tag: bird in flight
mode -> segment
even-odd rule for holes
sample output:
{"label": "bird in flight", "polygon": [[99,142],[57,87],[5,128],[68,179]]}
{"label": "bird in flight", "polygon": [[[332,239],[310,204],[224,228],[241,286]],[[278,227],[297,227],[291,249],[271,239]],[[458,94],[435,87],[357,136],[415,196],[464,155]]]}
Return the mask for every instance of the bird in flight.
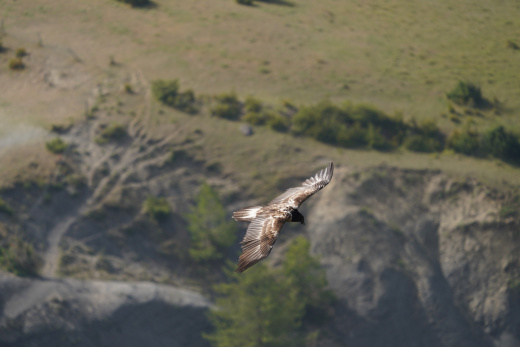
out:
{"label": "bird in flight", "polygon": [[304,225],[304,216],[298,211],[298,207],[311,196],[323,188],[331,181],[333,174],[333,161],[330,164],[312,177],[304,181],[301,186],[287,189],[284,193],[274,199],[265,206],[246,207],[234,212],[232,217],[237,221],[244,221],[251,222],[244,238],[241,242],[242,253],[239,259],[238,267],[234,272],[242,272],[267,257],[270,253],[272,248],[278,237],[279,233],[285,222],[299,222]]}

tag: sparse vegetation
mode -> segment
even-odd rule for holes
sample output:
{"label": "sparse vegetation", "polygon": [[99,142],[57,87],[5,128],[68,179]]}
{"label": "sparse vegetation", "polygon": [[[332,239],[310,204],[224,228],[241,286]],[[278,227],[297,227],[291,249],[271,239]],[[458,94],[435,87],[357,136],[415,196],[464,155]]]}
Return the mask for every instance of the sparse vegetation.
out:
{"label": "sparse vegetation", "polygon": [[68,147],[68,144],[64,142],[61,138],[57,137],[47,142],[46,145],[47,150],[55,154],[61,154],[65,152]]}
{"label": "sparse vegetation", "polygon": [[239,4],[245,5],[249,5],[249,6],[253,5],[253,1],[251,0],[237,0],[235,1]]}
{"label": "sparse vegetation", "polygon": [[191,237],[191,242],[189,250],[190,257],[196,261],[203,262],[218,260],[222,259],[224,255],[224,251],[230,247],[234,242],[236,237],[236,224],[228,218],[226,211],[216,191],[208,184],[204,183],[195,199],[195,204],[190,208],[190,212],[185,216],[188,226],[187,228]]}

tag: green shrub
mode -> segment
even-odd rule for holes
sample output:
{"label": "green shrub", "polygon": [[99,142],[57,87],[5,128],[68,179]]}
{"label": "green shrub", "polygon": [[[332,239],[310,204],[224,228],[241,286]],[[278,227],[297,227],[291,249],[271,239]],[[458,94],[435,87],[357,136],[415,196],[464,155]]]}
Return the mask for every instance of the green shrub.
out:
{"label": "green shrub", "polygon": [[467,130],[462,132],[454,130],[447,140],[447,147],[452,149],[456,152],[468,155],[478,156],[480,152],[480,143],[478,133]]}
{"label": "green shrub", "polygon": [[54,138],[46,143],[46,148],[51,152],[55,154],[60,154],[64,152],[68,147],[68,145],[60,138]]}
{"label": "green shrub", "polygon": [[411,151],[429,153],[438,151],[442,150],[442,144],[437,139],[417,134],[406,138],[403,144],[405,148]]}
{"label": "green shrub", "polygon": [[419,126],[414,122],[409,130],[409,134],[403,142],[404,147],[411,151],[428,153],[432,152],[441,151],[443,147],[444,138],[442,133],[433,120],[424,120]]}
{"label": "green shrub", "polygon": [[267,122],[266,121],[265,113],[249,112],[242,117],[242,120],[252,125],[263,125]]}
{"label": "green shrub", "polygon": [[177,109],[187,113],[196,113],[197,111],[195,104],[195,93],[191,90],[187,90],[183,92],[179,92],[179,84],[178,80],[165,81],[163,80],[158,80],[153,82],[152,83],[152,92],[156,99],[166,105]]}
{"label": "green shrub", "polygon": [[242,106],[234,92],[229,93],[223,93],[215,97],[217,102],[215,106],[211,110],[211,114],[218,117],[231,120],[236,120],[240,117],[242,110]]}
{"label": "green shrub", "polygon": [[380,128],[376,128],[373,124],[369,124],[366,132],[366,136],[368,148],[379,150],[388,150],[392,148],[392,146],[382,134]]}
{"label": "green shrub", "polygon": [[148,0],[116,0],[130,5],[133,7],[145,7],[150,5],[152,1]]}
{"label": "green shrub", "polygon": [[368,138],[367,129],[364,129],[359,122],[355,122],[353,125],[346,127],[339,132],[338,137],[338,144],[343,147],[350,148],[360,148],[364,147],[368,145]]}
{"label": "green shrub", "polygon": [[249,5],[249,6],[253,5],[253,0],[237,0],[235,1],[239,4],[245,5]]}
{"label": "green shrub", "polygon": [[159,221],[164,219],[168,217],[171,213],[171,208],[167,200],[163,197],[159,197],[149,196],[145,201],[143,205],[143,209],[146,214],[151,218]]}
{"label": "green shrub", "polygon": [[22,70],[25,68],[25,64],[23,62],[21,58],[17,57],[18,58],[14,58],[10,59],[8,65],[11,70]]}
{"label": "green shrub", "polygon": [[460,105],[475,107],[478,107],[484,104],[484,99],[482,95],[480,87],[472,83],[459,81],[455,87],[449,92],[446,95],[448,99]]}
{"label": "green shrub", "polygon": [[266,125],[270,127],[272,129],[279,132],[284,132],[288,131],[289,127],[290,124],[288,119],[276,113],[272,112],[267,114],[267,120]]}
{"label": "green shrub", "polygon": [[353,122],[352,118],[346,111],[330,102],[325,100],[313,106],[303,107],[295,114],[292,120],[292,132],[298,135],[306,135],[314,138],[322,142],[333,144],[338,143],[338,134],[340,133],[340,129],[344,129],[348,124]]}
{"label": "green shrub", "polygon": [[126,127],[118,123],[112,123],[107,126],[101,131],[100,135],[96,139],[97,144],[103,144],[112,141],[122,141],[127,135]]}
{"label": "green shrub", "polygon": [[27,50],[26,52],[25,48],[18,48],[15,52],[15,56],[18,58],[22,58],[26,56],[27,54]]}
{"label": "green shrub", "polygon": [[387,150],[401,143],[403,134],[408,127],[399,119],[390,117],[371,106],[345,104],[342,108],[327,101],[323,101],[313,106],[300,108],[292,119],[292,132],[297,135],[301,134],[309,136],[323,142],[350,148],[367,147],[379,150]]}
{"label": "green shrub", "polygon": [[488,130],[482,134],[475,132],[468,129],[462,132],[455,130],[448,139],[447,146],[456,152],[478,157],[492,156],[500,159],[517,163],[520,161],[520,141],[518,137],[511,132],[507,132],[503,126],[498,126]]}
{"label": "green shrub", "polygon": [[511,133],[506,131],[503,126],[498,126],[489,130],[483,134],[481,147],[483,152],[485,153],[501,159],[519,161],[520,159],[520,143],[518,137]]}
{"label": "green shrub", "polygon": [[262,111],[263,107],[263,106],[262,102],[258,99],[251,96],[250,96],[248,97],[247,97],[244,103],[244,109],[246,113],[251,112],[258,113]]}

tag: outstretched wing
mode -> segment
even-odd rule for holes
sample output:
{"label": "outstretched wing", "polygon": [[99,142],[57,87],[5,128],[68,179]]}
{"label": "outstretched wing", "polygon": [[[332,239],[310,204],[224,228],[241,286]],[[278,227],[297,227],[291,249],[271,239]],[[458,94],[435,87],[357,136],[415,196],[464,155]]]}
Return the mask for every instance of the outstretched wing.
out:
{"label": "outstretched wing", "polygon": [[253,219],[247,230],[245,237],[241,243],[242,251],[237,268],[234,272],[242,272],[268,256],[273,246],[277,239],[280,230],[285,222],[285,218],[271,214],[262,214]]}
{"label": "outstretched wing", "polygon": [[333,174],[333,162],[332,162],[324,169],[323,169],[314,176],[304,181],[300,187],[290,188],[270,202],[268,205],[279,204],[286,204],[295,209],[299,207],[304,201],[327,185],[331,181]]}

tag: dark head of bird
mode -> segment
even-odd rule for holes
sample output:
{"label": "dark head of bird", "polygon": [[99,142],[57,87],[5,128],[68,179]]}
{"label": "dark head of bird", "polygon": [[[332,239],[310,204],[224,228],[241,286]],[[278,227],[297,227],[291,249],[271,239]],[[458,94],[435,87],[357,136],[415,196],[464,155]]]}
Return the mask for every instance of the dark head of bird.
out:
{"label": "dark head of bird", "polygon": [[291,222],[299,222],[303,225],[305,225],[304,218],[304,216],[296,209],[292,211],[291,216]]}

